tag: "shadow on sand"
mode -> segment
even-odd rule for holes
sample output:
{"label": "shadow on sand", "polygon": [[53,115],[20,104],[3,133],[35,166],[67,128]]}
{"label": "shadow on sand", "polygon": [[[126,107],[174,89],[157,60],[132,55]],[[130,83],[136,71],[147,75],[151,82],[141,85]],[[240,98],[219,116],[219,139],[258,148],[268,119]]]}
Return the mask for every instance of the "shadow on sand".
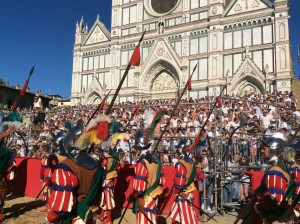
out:
{"label": "shadow on sand", "polygon": [[[11,207],[7,208],[4,207],[4,213],[5,219],[16,218],[25,213],[32,210],[40,207],[45,206],[45,202],[41,200],[36,200],[38,201],[32,201],[16,204],[12,205]],[[18,197],[11,196],[13,197],[9,198],[7,199],[10,200],[11,200]]]}

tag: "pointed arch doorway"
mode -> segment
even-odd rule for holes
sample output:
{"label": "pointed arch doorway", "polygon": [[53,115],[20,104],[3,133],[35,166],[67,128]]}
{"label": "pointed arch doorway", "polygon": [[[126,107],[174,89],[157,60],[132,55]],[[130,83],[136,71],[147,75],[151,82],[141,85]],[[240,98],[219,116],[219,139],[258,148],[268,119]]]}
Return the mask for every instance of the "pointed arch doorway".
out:
{"label": "pointed arch doorway", "polygon": [[161,60],[152,67],[149,72],[144,78],[144,82],[143,80],[144,85],[148,86],[148,88],[149,94],[151,99],[173,99],[178,97],[179,83],[179,75],[176,69],[169,62],[163,61]]}
{"label": "pointed arch doorway", "polygon": [[262,93],[260,89],[256,86],[251,83],[246,82],[244,83],[239,87],[238,91],[237,91],[240,96],[246,95],[251,93],[260,94]]}

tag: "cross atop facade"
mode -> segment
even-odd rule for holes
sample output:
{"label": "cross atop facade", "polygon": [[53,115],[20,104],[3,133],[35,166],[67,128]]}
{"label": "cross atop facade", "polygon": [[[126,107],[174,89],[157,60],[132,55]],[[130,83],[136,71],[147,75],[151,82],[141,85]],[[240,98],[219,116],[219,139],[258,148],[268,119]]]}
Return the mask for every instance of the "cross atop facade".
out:
{"label": "cross atop facade", "polygon": [[184,14],[182,18],[183,18],[183,22],[188,22],[189,16],[186,14]]}

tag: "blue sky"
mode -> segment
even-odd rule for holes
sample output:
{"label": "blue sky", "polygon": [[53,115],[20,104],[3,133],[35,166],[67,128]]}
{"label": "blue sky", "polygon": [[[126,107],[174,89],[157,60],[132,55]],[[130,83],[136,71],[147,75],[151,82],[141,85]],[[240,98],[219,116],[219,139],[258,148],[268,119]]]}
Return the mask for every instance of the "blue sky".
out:
{"label": "blue sky", "polygon": [[[90,29],[99,14],[101,20],[110,31],[111,9],[111,0],[5,0],[0,0],[0,76],[12,86],[18,83],[22,86],[25,81],[32,66],[35,65],[35,71],[31,79],[29,84],[31,91],[35,92],[41,88],[43,94],[58,94],[69,99],[71,91],[71,83],[73,52],[73,48],[76,22],[80,20],[82,16]],[[300,77],[300,72],[297,53],[297,47],[300,42],[300,31],[299,27],[300,13],[300,0],[290,0],[291,11],[290,28],[291,43],[294,69],[296,78]]]}

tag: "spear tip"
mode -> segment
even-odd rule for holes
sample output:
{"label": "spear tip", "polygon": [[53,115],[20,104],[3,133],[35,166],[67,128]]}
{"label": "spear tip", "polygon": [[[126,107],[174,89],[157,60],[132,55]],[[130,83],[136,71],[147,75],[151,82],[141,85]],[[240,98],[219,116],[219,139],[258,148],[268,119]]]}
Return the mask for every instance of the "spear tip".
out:
{"label": "spear tip", "polygon": [[139,41],[139,46],[143,40],[146,30],[146,28],[143,32],[143,33]]}
{"label": "spear tip", "polygon": [[34,65],[31,69],[29,74],[32,75],[34,71]]}

